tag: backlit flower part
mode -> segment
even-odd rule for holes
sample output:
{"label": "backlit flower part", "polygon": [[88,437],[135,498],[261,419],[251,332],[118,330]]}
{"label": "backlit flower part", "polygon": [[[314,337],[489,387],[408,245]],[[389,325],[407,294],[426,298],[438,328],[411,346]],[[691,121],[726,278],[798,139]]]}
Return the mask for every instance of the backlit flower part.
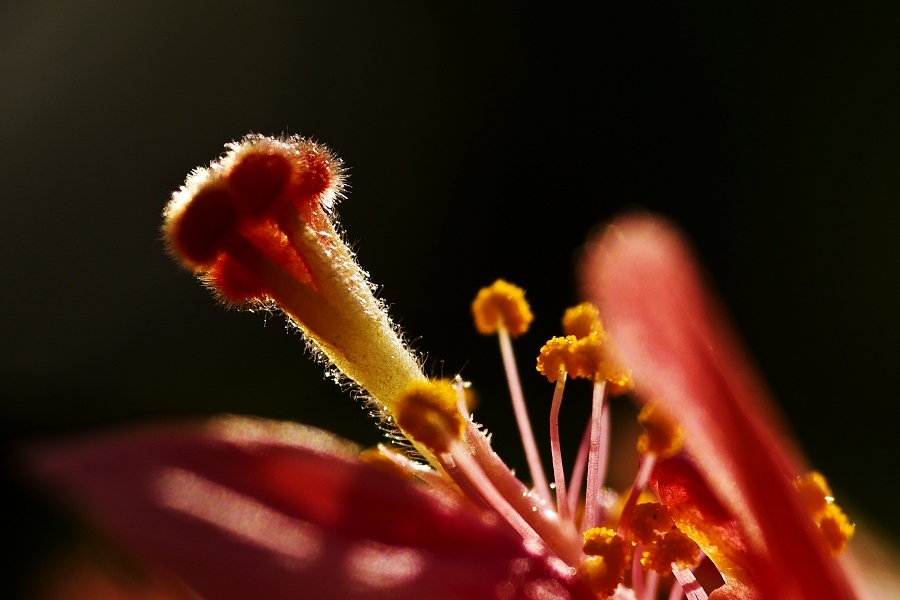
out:
{"label": "backlit flower part", "polygon": [[[495,452],[467,406],[469,384],[459,379],[430,381],[392,323],[335,226],[334,203],[342,194],[341,162],[325,148],[304,139],[251,136],[229,146],[224,157],[192,173],[165,209],[164,233],[171,253],[228,304],[280,310],[305,336],[314,352],[342,377],[355,383],[386,426],[413,445],[364,450],[321,430],[251,418],[222,417],[194,426],[155,427],[45,446],[36,453],[43,476],[80,501],[105,528],[139,556],[168,569],[209,600],[322,598],[326,599],[645,600],[668,598],[849,600],[856,597],[835,557],[854,532],[820,473],[810,472],[790,444],[764,393],[699,278],[692,258],[673,228],[653,217],[631,217],[614,224],[590,247],[583,274],[588,302],[565,311],[560,332],[539,350],[536,369],[554,385],[550,410],[552,480],[545,474],[522,391],[512,341],[525,333],[534,318],[521,288],[501,280],[479,291],[471,307],[477,331],[497,336],[531,478],[520,481]],[[617,491],[604,486],[610,443],[609,397],[628,392],[641,403],[638,471],[632,487]],[[591,413],[576,457],[562,457],[558,423],[567,379],[592,381]]]}

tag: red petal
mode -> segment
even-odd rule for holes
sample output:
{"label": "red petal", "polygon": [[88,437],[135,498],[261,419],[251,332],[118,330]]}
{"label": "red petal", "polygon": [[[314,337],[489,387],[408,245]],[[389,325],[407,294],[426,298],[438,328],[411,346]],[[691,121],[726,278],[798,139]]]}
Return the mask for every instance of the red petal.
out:
{"label": "red petal", "polygon": [[798,504],[792,481],[803,469],[801,461],[791,447],[764,388],[755,375],[721,311],[706,290],[691,253],[675,230],[662,220],[646,217],[628,217],[614,224],[592,249],[584,274],[586,293],[598,306],[622,362],[632,369],[639,393],[645,398],[656,398],[685,431],[686,447],[717,497],[738,520],[746,536],[765,598],[849,599],[854,597],[842,571],[818,543],[811,519]]}
{"label": "red petal", "polygon": [[114,536],[141,555],[172,570],[209,600],[323,598],[343,599],[498,598],[498,590],[505,590],[510,598],[524,598],[525,590],[539,590],[551,598],[571,598],[571,581],[547,560],[529,553],[505,524],[450,497],[425,491],[357,461],[357,448],[327,433],[303,427],[251,419],[224,418],[199,427],[174,427],[151,429],[43,447],[35,452],[38,471],[85,506]]}

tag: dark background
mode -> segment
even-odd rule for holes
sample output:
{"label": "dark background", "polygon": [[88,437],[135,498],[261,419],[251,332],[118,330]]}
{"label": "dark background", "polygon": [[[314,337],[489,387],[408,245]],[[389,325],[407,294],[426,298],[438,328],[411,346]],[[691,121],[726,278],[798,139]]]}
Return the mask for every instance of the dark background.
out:
{"label": "dark background", "polygon": [[[0,8],[0,431],[5,446],[3,543],[3,596],[19,597],[44,560],[73,534],[70,521],[25,482],[15,467],[14,448],[24,440],[107,427],[118,423],[231,411],[313,423],[369,445],[380,438],[362,410],[322,376],[280,318],[227,312],[164,254],[158,231],[162,206],[190,169],[219,155],[224,143],[250,132],[309,135],[335,148],[350,169],[351,193],[340,209],[343,225],[401,325],[427,358],[429,372],[473,379],[483,399],[477,414],[495,433],[495,444],[510,463],[523,469],[495,341],[474,334],[467,306],[479,287],[501,276],[526,287],[538,322],[517,348],[542,450],[551,389],[529,366],[543,341],[558,332],[562,309],[578,300],[573,266],[592,227],[624,209],[643,207],[662,212],[681,225],[693,241],[814,465],[825,472],[855,519],[873,519],[891,536],[900,534],[897,512],[897,382],[900,336],[900,207],[900,3],[706,2],[604,3],[590,15],[577,6],[520,3],[312,2],[149,2],[8,0]],[[572,387],[570,416],[587,404],[587,389]],[[571,416],[567,437],[570,457],[583,425]]]}

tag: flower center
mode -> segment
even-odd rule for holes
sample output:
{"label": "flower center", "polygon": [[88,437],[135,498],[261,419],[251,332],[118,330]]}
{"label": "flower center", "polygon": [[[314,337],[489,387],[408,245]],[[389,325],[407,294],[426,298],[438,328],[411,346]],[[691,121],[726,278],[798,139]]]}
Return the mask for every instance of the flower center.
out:
{"label": "flower center", "polygon": [[[522,538],[528,549],[563,563],[599,597],[654,598],[664,579],[674,579],[672,597],[707,598],[692,571],[708,555],[724,576],[736,573],[753,577],[743,562],[739,527],[729,515],[712,522],[706,517],[724,512],[715,500],[703,500],[706,490],[682,455],[682,431],[651,403],[646,404],[637,419],[645,429],[637,441],[640,461],[635,482],[621,496],[603,485],[609,457],[610,424],[608,398],[631,390],[631,372],[615,361],[597,307],[586,303],[567,310],[562,320],[563,335],[551,339],[540,349],[536,369],[555,385],[549,417],[553,486],[544,473],[521,386],[511,340],[525,333],[533,319],[523,290],[501,279],[480,291],[471,306],[477,331],[497,336],[513,405],[534,488],[520,481],[495,453],[466,406],[467,384],[462,379],[428,381],[418,358],[409,350],[336,227],[333,206],[343,193],[341,162],[323,147],[296,136],[284,139],[251,136],[229,146],[224,157],[192,173],[164,210],[164,235],[171,253],[229,305],[280,309],[305,336],[311,349],[339,375],[357,384],[386,425],[397,428],[432,466],[427,467],[382,446],[360,457],[373,465],[434,486],[458,490],[474,503],[499,514]],[[814,472],[797,480],[798,495],[832,555],[841,552],[854,531],[821,475]],[[591,414],[568,480],[559,440],[559,417],[565,386],[570,377],[592,381]],[[656,498],[647,487],[661,471],[678,481],[682,494]]]}

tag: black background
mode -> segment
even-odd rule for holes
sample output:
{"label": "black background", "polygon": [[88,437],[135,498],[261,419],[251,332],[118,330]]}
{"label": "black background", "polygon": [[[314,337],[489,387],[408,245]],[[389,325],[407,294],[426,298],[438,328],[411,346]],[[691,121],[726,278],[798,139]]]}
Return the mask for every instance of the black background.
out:
{"label": "black background", "polygon": [[[0,428],[5,446],[4,499],[11,500],[2,529],[4,587],[15,598],[72,526],[20,476],[14,451],[22,441],[127,422],[229,412],[297,420],[334,430],[369,445],[379,434],[356,404],[323,377],[280,318],[225,312],[164,254],[158,231],[162,206],[190,169],[220,154],[223,143],[251,132],[310,135],[334,148],[350,168],[350,194],[339,210],[349,239],[433,374],[463,373],[482,393],[478,415],[495,433],[495,445],[508,462],[523,469],[495,341],[474,334],[467,306],[478,288],[502,276],[526,288],[538,321],[517,347],[540,445],[548,452],[545,418],[552,389],[529,366],[543,341],[558,332],[562,309],[578,300],[574,267],[591,228],[623,210],[645,207],[668,215],[688,232],[814,465],[825,472],[855,519],[874,519],[889,535],[900,533],[896,512],[900,262],[900,169],[900,3],[650,2],[599,4],[592,13],[567,4],[372,2],[143,2],[19,0],[0,6]],[[574,386],[567,405],[575,416],[587,401],[587,389]],[[571,457],[582,423],[570,416],[566,442]]]}

